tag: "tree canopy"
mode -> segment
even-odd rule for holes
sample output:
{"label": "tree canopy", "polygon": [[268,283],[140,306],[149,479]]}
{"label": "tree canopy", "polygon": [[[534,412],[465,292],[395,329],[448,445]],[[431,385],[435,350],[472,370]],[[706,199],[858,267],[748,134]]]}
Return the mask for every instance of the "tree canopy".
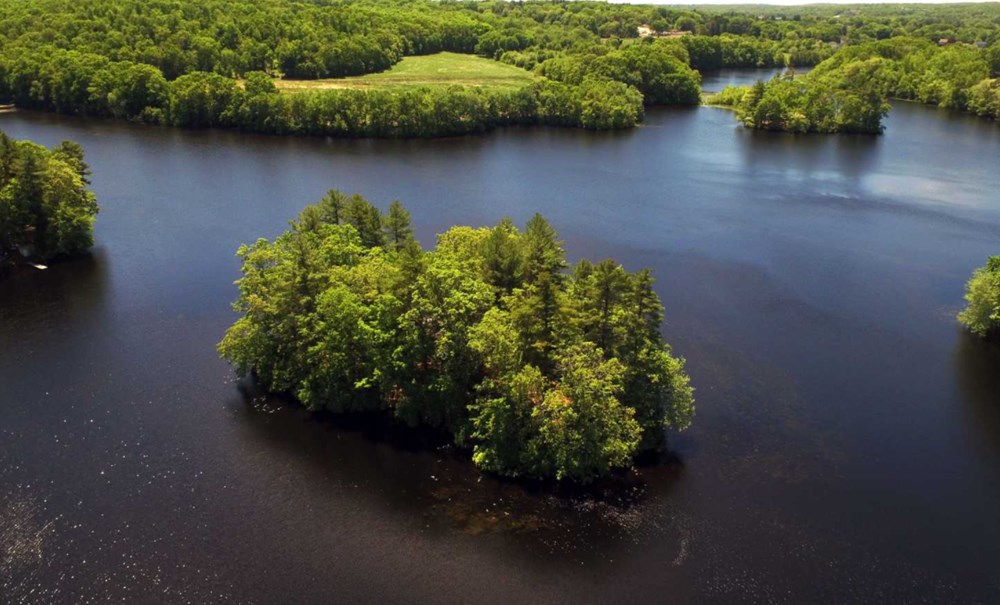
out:
{"label": "tree canopy", "polygon": [[583,260],[568,273],[563,247],[554,229],[538,214],[521,231],[507,218],[492,228],[454,227],[439,236],[435,249],[424,252],[413,238],[409,213],[396,201],[384,215],[360,196],[331,191],[321,202],[305,208],[287,231],[273,241],[261,240],[238,251],[244,267],[235,308],[242,314],[218,346],[222,356],[273,392],[288,392],[309,408],[335,411],[383,411],[412,425],[423,424],[446,430],[457,445],[469,449],[478,468],[504,475],[585,481],[629,465],[638,452],[664,446],[664,428],[685,429],[694,414],[693,393],[682,359],[674,356],[659,334],[663,311],[648,270],[631,274],[611,259],[595,264]]}
{"label": "tree canopy", "polygon": [[82,147],[68,140],[50,150],[29,141],[15,141],[0,131],[0,271],[20,256],[43,261],[57,256],[77,254],[88,250],[93,244],[93,225],[98,209],[94,194],[87,188],[89,171]]}
{"label": "tree canopy", "polygon": [[990,76],[996,74],[991,62],[996,47],[981,47],[965,44],[942,44],[911,37],[897,37],[843,48],[805,75],[793,78],[782,76],[748,87],[730,87],[714,97],[711,102],[733,107],[744,124],[751,128],[800,132],[880,133],[890,98],[914,101],[972,113],[994,119],[1000,116],[1000,81]]}
{"label": "tree canopy", "polygon": [[958,316],[959,321],[974,334],[983,338],[996,340],[1000,339],[1000,256],[993,256],[988,259],[986,266],[976,269],[966,286],[965,299],[968,305]]}
{"label": "tree canopy", "polygon": [[[798,84],[775,83],[762,106],[740,110],[751,127],[799,131],[878,131],[885,94],[940,104],[995,118],[1000,104],[996,79],[1000,65],[997,5],[901,7],[897,6],[711,7],[694,8],[599,3],[399,0],[317,2],[294,0],[36,0],[0,0],[0,102],[29,108],[191,127],[226,127],[267,133],[333,136],[423,137],[480,132],[507,125],[536,124],[594,129],[630,128],[643,119],[643,105],[692,105],[700,102],[700,70],[734,67],[802,66],[837,58],[862,61],[875,45],[915,39],[930,48],[946,41],[947,53],[930,57],[926,48],[904,60],[906,77],[889,89],[855,88],[847,72]],[[316,79],[368,74],[388,69],[405,57],[441,52],[472,53],[536,72],[541,80],[516,91],[478,87],[390,90],[319,90],[281,95],[270,82],[279,78]],[[639,39],[640,25],[653,34]],[[928,76],[912,78],[914,68]]]}

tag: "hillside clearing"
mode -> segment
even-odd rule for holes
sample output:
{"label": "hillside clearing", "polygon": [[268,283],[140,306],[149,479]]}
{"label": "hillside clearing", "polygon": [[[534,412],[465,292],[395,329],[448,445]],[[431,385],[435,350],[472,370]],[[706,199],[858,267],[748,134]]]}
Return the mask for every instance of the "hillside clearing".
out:
{"label": "hillside clearing", "polygon": [[535,80],[535,75],[520,68],[472,55],[443,52],[431,55],[407,57],[387,71],[359,76],[345,78],[310,80],[275,80],[276,87],[283,92],[297,92],[313,90],[350,88],[365,89],[388,87],[448,86],[454,85],[480,87],[518,88],[529,84]]}

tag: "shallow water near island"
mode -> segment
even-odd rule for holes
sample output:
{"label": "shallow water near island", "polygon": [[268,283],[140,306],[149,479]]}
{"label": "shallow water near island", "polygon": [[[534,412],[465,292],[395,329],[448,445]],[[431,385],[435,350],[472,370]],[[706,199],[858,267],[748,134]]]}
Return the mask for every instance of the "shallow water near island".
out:
{"label": "shallow water near island", "polygon": [[[50,146],[68,137],[84,145],[101,207],[93,256],[0,282],[0,600],[15,602],[602,602],[613,601],[776,602],[991,601],[1000,589],[1000,350],[964,335],[954,321],[968,274],[1000,249],[1000,127],[968,117],[902,103],[893,108],[884,137],[800,137],[745,131],[721,109],[651,110],[643,127],[622,134],[521,128],[483,136],[429,141],[334,141],[175,130],[26,113],[0,114],[0,129]],[[458,452],[389,427],[312,415],[256,392],[217,357],[214,347],[233,318],[238,244],[279,234],[299,209],[333,187],[362,194],[382,206],[400,198],[412,212],[418,237],[426,244],[452,224],[487,225],[509,215],[522,225],[537,209],[560,231],[571,259],[613,257],[631,270],[652,267],[668,314],[663,334],[688,361],[699,412],[690,431],[669,435],[672,455],[594,493],[564,493],[480,475]]]}

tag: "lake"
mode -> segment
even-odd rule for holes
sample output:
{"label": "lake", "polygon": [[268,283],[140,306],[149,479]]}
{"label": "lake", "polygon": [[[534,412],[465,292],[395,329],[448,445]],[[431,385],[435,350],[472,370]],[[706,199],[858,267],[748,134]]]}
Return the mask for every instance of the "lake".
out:
{"label": "lake", "polygon": [[[101,208],[93,256],[0,282],[0,540],[0,599],[15,602],[637,602],[777,602],[994,601],[1000,586],[1000,351],[965,334],[954,320],[971,270],[1000,252],[1000,128],[983,120],[909,104],[895,104],[884,136],[796,136],[743,130],[728,111],[715,108],[649,110],[643,127],[618,134],[549,129],[511,129],[483,136],[425,141],[292,139],[213,131],[184,131],[22,112],[0,115],[0,129],[50,146],[68,137],[84,145]],[[260,395],[219,359],[214,347],[234,319],[239,244],[278,235],[299,210],[331,188],[360,193],[384,208],[398,198],[413,212],[415,231],[425,246],[452,224],[490,225],[507,215],[522,225],[537,209],[559,230],[571,259],[613,257],[630,270],[651,267],[666,309],[665,337],[687,361],[699,408],[692,429],[669,437],[672,458],[639,468],[628,483],[596,494],[564,494],[481,475],[458,452],[425,444],[396,429],[320,417]]]}

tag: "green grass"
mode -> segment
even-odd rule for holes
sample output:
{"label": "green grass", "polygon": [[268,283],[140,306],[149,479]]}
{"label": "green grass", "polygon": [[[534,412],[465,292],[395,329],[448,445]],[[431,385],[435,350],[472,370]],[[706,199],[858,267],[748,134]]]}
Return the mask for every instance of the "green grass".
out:
{"label": "green grass", "polygon": [[530,84],[536,79],[533,74],[517,67],[471,55],[444,52],[433,55],[407,57],[387,71],[355,77],[313,80],[275,80],[275,84],[282,92],[297,92],[313,90],[346,88],[365,89],[398,87],[447,86],[453,85],[479,87],[516,88]]}

